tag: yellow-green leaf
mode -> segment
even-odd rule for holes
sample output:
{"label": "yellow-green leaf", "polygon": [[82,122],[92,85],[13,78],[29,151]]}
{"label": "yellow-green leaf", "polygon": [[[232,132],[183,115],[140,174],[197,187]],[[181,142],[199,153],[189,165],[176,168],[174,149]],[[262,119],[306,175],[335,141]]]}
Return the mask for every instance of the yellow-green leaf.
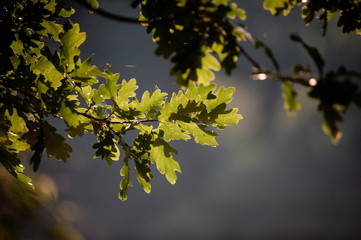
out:
{"label": "yellow-green leaf", "polygon": [[203,125],[197,125],[196,123],[192,122],[188,123],[181,121],[177,121],[177,122],[183,131],[192,135],[196,143],[203,145],[218,146],[218,144],[214,136],[218,136],[218,133],[211,131],[206,129],[207,126]]}
{"label": "yellow-green leaf", "polygon": [[165,174],[168,181],[172,184],[173,184],[177,181],[176,171],[181,172],[180,166],[179,166],[178,162],[175,161],[172,155],[172,153],[177,154],[176,150],[169,145],[168,143],[163,140],[158,138],[151,146],[151,149],[149,150],[150,156],[152,163],[156,162],[158,171],[163,174]]}
{"label": "yellow-green leaf", "polygon": [[191,138],[189,135],[185,134],[185,132],[181,130],[181,128],[177,125],[179,124],[168,122],[161,122],[159,125],[159,129],[163,131],[164,133],[164,140],[168,142],[172,140],[184,140],[186,141]]}
{"label": "yellow-green leaf", "polygon": [[62,45],[61,49],[63,61],[66,67],[68,72],[70,72],[75,69],[75,64],[80,60],[76,60],[75,56],[79,56],[80,52],[79,47],[85,40],[86,38],[86,34],[84,33],[80,33],[79,31],[80,29],[79,24],[74,24],[69,20],[64,24],[64,28],[65,32],[61,34],[60,38]]}

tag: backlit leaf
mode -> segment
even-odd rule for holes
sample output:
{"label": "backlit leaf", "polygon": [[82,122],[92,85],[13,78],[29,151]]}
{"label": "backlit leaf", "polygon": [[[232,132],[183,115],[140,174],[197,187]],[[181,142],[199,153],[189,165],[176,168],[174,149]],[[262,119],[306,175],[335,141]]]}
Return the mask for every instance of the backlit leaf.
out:
{"label": "backlit leaf", "polygon": [[0,145],[0,161],[7,171],[8,171],[22,182],[32,188],[34,188],[32,184],[31,183],[31,179],[23,174],[24,167],[22,166],[21,162],[16,156],[16,154],[12,153],[11,153],[4,148]]}
{"label": "backlit leaf", "polygon": [[127,200],[128,197],[127,194],[128,187],[131,186],[129,178],[130,178],[130,174],[129,172],[130,168],[128,163],[130,158],[130,154],[126,154],[123,161],[125,164],[122,168],[120,172],[120,175],[124,177],[123,178],[120,183],[120,189],[121,189],[118,196],[119,196],[119,199],[123,201]]}
{"label": "backlit leaf", "polygon": [[301,106],[297,100],[296,97],[297,95],[293,88],[293,86],[291,82],[282,82],[282,83],[283,94],[282,95],[284,99],[284,107],[289,115],[294,116],[301,107]]}
{"label": "backlit leaf", "polygon": [[63,60],[66,66],[68,72],[70,72],[74,70],[76,62],[78,61],[74,58],[80,54],[79,46],[85,41],[86,35],[85,33],[80,33],[79,31],[80,29],[79,24],[74,24],[69,20],[64,24],[64,28],[65,32],[59,36],[62,44],[61,51]]}
{"label": "backlit leaf", "polygon": [[173,148],[166,142],[163,140],[158,138],[151,146],[151,149],[149,150],[150,156],[151,161],[152,159],[152,163],[156,162],[158,171],[163,174],[165,174],[168,181],[172,184],[173,184],[177,181],[176,171],[181,172],[180,166],[179,166],[178,162],[175,161],[172,155],[172,153],[177,155],[177,151]]}
{"label": "backlit leaf", "polygon": [[161,122],[159,125],[159,129],[163,131],[164,133],[164,140],[168,142],[172,140],[184,140],[186,141],[191,138],[191,137],[184,132],[178,125],[177,123],[165,122]]}
{"label": "backlit leaf", "polygon": [[197,125],[196,123],[192,122],[188,123],[180,121],[177,121],[177,122],[181,128],[183,130],[188,133],[190,133],[193,137],[196,143],[203,145],[218,146],[218,144],[215,138],[215,136],[219,136],[218,135],[217,133],[206,129],[207,126],[203,125]]}
{"label": "backlit leaf", "polygon": [[54,157],[65,162],[67,158],[71,157],[70,156],[70,152],[73,150],[72,149],[66,142],[65,144],[65,138],[61,135],[57,133],[56,132],[56,128],[50,125],[45,121],[42,125],[44,133],[44,144],[46,149],[47,155],[49,158]]}

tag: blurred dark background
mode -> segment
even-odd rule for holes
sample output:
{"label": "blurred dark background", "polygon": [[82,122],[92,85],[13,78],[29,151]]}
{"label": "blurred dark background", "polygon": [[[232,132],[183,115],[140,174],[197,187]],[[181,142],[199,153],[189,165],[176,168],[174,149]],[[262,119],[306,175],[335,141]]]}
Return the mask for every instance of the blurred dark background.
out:
{"label": "blurred dark background", "polygon": [[[106,240],[121,239],[361,239],[361,127],[360,123],[361,111],[352,106],[341,126],[343,137],[336,147],[321,130],[322,116],[317,111],[317,103],[307,97],[306,89],[296,88],[303,109],[294,117],[288,117],[283,108],[280,84],[273,80],[253,81],[249,76],[251,66],[242,56],[232,76],[227,76],[222,72],[216,73],[216,84],[237,87],[231,106],[238,108],[244,118],[238,125],[227,128],[218,138],[220,146],[216,148],[200,146],[191,141],[172,144],[180,153],[176,158],[183,169],[176,184],[172,185],[153,168],[152,193],[146,194],[134,178],[126,202],[121,202],[117,195],[119,191],[121,160],[110,167],[100,159],[93,159],[95,138],[89,135],[69,141],[74,150],[66,164],[52,159],[44,159],[39,171],[50,176],[57,185],[59,200],[71,204],[72,224],[88,239],[102,239]],[[138,93],[158,87],[163,91],[179,91],[174,79],[169,76],[170,62],[154,55],[155,45],[142,26],[117,22],[90,13],[83,7],[69,1],[76,11],[73,21],[79,23],[82,31],[87,32],[87,39],[81,48],[83,60],[95,52],[94,64],[104,69],[109,62],[113,67],[113,72],[119,72],[122,79],[136,78],[140,87]],[[306,28],[300,16],[300,8],[293,9],[290,15],[274,17],[262,8],[262,0],[252,1],[235,1],[248,12],[246,24],[250,32],[269,46],[279,61],[282,73],[289,73],[292,66],[298,63],[311,66],[316,71],[313,63],[301,46],[290,41],[289,34],[298,33],[309,44],[317,47],[326,60],[326,70],[334,69],[342,64],[356,71],[360,70],[360,37],[353,34],[343,34],[334,21],[330,22],[326,38],[322,38],[321,23],[317,20]],[[130,8],[130,1],[99,0],[101,8],[120,15],[136,17],[138,10]],[[260,50],[256,51],[248,42],[241,44],[257,61],[271,68],[270,62]]]}

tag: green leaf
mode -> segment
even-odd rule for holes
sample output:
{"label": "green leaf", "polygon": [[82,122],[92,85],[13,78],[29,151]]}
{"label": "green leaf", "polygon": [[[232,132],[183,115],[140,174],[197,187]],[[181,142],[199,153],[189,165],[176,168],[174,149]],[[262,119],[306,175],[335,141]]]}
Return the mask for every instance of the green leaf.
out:
{"label": "green leaf", "polygon": [[0,145],[0,161],[7,171],[9,171],[11,174],[22,182],[31,187],[34,188],[31,182],[31,179],[23,174],[24,167],[23,166],[20,160],[15,156],[17,155],[8,151]]}
{"label": "green leaf", "polygon": [[69,19],[64,25],[64,30],[65,32],[60,35],[60,38],[62,45],[61,47],[62,59],[67,69],[67,72],[70,72],[75,69],[75,64],[79,61],[76,57],[80,54],[79,46],[84,42],[86,38],[86,34],[84,33],[79,33],[80,28],[78,24],[73,24]]}
{"label": "green leaf", "polygon": [[42,124],[44,136],[44,144],[46,149],[47,155],[49,158],[54,157],[65,162],[67,160],[66,159],[70,157],[70,153],[73,149],[66,143],[65,142],[65,138],[61,135],[57,133],[56,132],[56,128],[55,128],[47,123],[47,121],[43,121],[45,122]]}
{"label": "green leaf", "polygon": [[284,99],[284,107],[288,114],[289,115],[293,116],[296,115],[297,111],[300,110],[301,106],[297,100],[296,98],[297,94],[294,90],[293,88],[293,84],[290,82],[282,82],[281,87],[282,85],[283,93],[282,95]]}
{"label": "green leaf", "polygon": [[263,4],[264,9],[269,10],[270,10],[273,15],[277,14],[280,12],[276,9],[280,9],[284,8],[287,2],[287,0],[265,0]]}
{"label": "green leaf", "polygon": [[64,120],[68,126],[68,127],[75,128],[80,125],[80,115],[74,111],[74,106],[72,106],[72,103],[64,101],[63,101],[59,110],[59,114]]}
{"label": "green leaf", "polygon": [[211,110],[215,108],[219,105],[225,103],[225,104],[229,103],[232,99],[232,96],[235,91],[235,88],[231,87],[226,89],[223,87],[222,87],[217,91],[218,92],[214,94],[215,98],[212,99],[208,99],[204,102],[205,106],[206,104],[207,110]]}
{"label": "green leaf", "polygon": [[210,53],[206,52],[204,57],[202,58],[201,63],[202,68],[198,68],[196,69],[197,79],[197,83],[207,85],[211,82],[210,81],[214,80],[215,76],[213,72],[214,71],[219,71],[220,69],[220,64],[218,60],[212,55]]}
{"label": "green leaf", "polygon": [[185,95],[188,99],[192,100],[201,101],[207,100],[206,99],[210,96],[208,95],[216,89],[216,84],[205,85],[201,84],[200,83],[197,87],[196,84],[194,82],[190,82],[188,85],[187,91],[186,91]]}
{"label": "green leaf", "polygon": [[91,9],[98,9],[99,8],[99,4],[97,0],[86,0],[87,3]]}
{"label": "green leaf", "polygon": [[100,71],[98,67],[90,65],[92,60],[93,56],[92,54],[87,60],[77,66],[74,70],[70,75],[70,76],[74,82],[81,83],[81,86],[86,86],[94,84],[98,82],[98,81],[96,77],[102,77],[106,76],[105,74]]}
{"label": "green leaf", "polygon": [[18,153],[21,151],[25,151],[29,146],[28,144],[20,140],[19,135],[9,132],[8,137],[8,141],[9,139],[11,143],[7,144],[5,143],[4,145],[8,148],[12,150],[13,152]]}
{"label": "green leaf", "polygon": [[59,36],[59,35],[63,28],[62,27],[60,24],[56,24],[55,22],[44,19],[43,18],[43,23],[42,21],[41,26],[45,28],[45,34],[50,37],[53,37],[55,41],[60,41]]}
{"label": "green leaf", "polygon": [[106,99],[110,99],[110,97],[111,97],[109,92],[106,88],[104,84],[102,84],[98,87],[100,88],[96,91],[94,91],[92,100],[93,100],[94,103],[98,105],[102,103]]}
{"label": "green leaf", "polygon": [[39,61],[31,66],[31,70],[36,74],[41,74],[45,77],[45,81],[49,82],[50,83],[52,88],[56,89],[60,87],[62,83],[60,82],[63,78],[63,76],[53,64],[53,63],[46,58],[45,57],[41,57]]}
{"label": "green leaf", "polygon": [[[237,115],[238,110],[237,108],[229,109],[231,110],[226,110],[226,106],[228,106],[224,103],[223,103],[219,105],[208,114],[210,119],[210,120],[214,120],[215,124],[216,123],[220,126],[214,126],[217,127],[223,127],[229,125],[233,125],[238,123],[238,121],[242,119],[242,116],[238,114]],[[213,122],[213,121],[209,121],[212,122]]]}
{"label": "green leaf", "polygon": [[178,125],[179,124],[168,122],[161,122],[159,125],[159,130],[162,130],[164,133],[164,140],[168,142],[172,140],[184,140],[186,141],[191,138],[191,137],[184,132]]}
{"label": "green leaf", "polygon": [[338,127],[336,123],[343,120],[339,113],[338,113],[336,109],[332,108],[326,108],[328,109],[324,109],[324,119],[323,123],[322,128],[325,133],[330,136],[333,143],[336,144],[338,143],[342,136],[342,134]]}
{"label": "green leaf", "polygon": [[109,92],[111,97],[113,100],[113,101],[116,99],[118,90],[120,89],[121,85],[118,85],[117,82],[119,78],[119,73],[115,74],[112,73],[112,70],[110,66],[107,67],[109,68],[105,70],[105,74],[107,74],[103,77],[106,78],[106,82],[105,87]]}
{"label": "green leaf", "polygon": [[192,122],[188,123],[181,121],[177,121],[178,124],[185,133],[188,133],[192,135],[196,143],[203,145],[218,146],[218,144],[214,136],[218,136],[219,135],[215,132],[207,130],[206,129],[207,126],[203,125],[197,125],[196,123]]}
{"label": "green leaf", "polygon": [[130,179],[129,181],[130,175],[129,171],[130,169],[129,165],[128,163],[130,158],[130,154],[126,154],[123,161],[125,164],[122,168],[120,172],[120,175],[124,177],[123,178],[120,183],[120,189],[121,189],[118,196],[120,200],[124,201],[128,199],[127,193],[128,187],[131,186]]}
{"label": "green leaf", "polygon": [[186,106],[189,101],[187,97],[184,95],[182,91],[179,91],[178,94],[173,93],[170,101],[165,101],[163,108],[161,108],[159,117],[158,118],[159,121],[165,121],[169,119],[171,117],[172,113],[177,113],[180,105],[185,106]]}
{"label": "green leaf", "polygon": [[300,1],[288,0],[265,0],[263,4],[264,9],[269,10],[270,10],[273,15],[277,15],[281,13],[283,10],[283,15],[285,16],[289,14],[291,9],[296,5],[300,4]]}
{"label": "green leaf", "polygon": [[11,115],[7,109],[5,113],[5,118],[10,121],[11,125],[10,126],[9,131],[16,134],[18,133],[25,132],[26,130],[26,124],[23,118],[18,115],[18,110],[15,108],[13,108],[12,113]]}
{"label": "green leaf", "polygon": [[128,82],[125,80],[122,81],[121,88],[118,90],[117,95],[114,100],[118,107],[121,108],[124,104],[129,102],[129,98],[132,97],[136,96],[135,92],[134,92],[138,87],[136,84],[136,80],[133,78]]}
{"label": "green leaf", "polygon": [[242,20],[246,20],[246,11],[243,9],[238,8],[236,3],[230,3],[229,6],[230,7],[232,11],[227,14],[230,18],[235,19],[236,15],[237,16]]}
{"label": "green leaf", "polygon": [[135,161],[136,175],[137,179],[142,186],[144,191],[149,194],[151,190],[151,186],[149,182],[152,177],[152,176],[150,173],[150,169],[149,167],[150,163],[148,159],[148,154],[145,154],[139,157],[135,157]]}
{"label": "green leaf", "polygon": [[106,131],[99,135],[98,138],[98,142],[92,146],[94,147],[92,148],[97,149],[97,150],[94,156],[94,158],[101,157],[106,160],[109,166],[113,165],[113,161],[118,161],[120,156],[120,152],[119,149],[115,143],[116,141],[111,131]]}
{"label": "green leaf", "polygon": [[158,171],[162,174],[165,174],[168,181],[172,184],[173,184],[177,181],[176,171],[181,172],[180,166],[179,166],[178,162],[176,162],[172,156],[172,153],[177,154],[177,151],[173,148],[166,142],[163,140],[158,138],[151,146],[151,149],[149,150],[150,156],[152,163],[156,162]]}
{"label": "green leaf", "polygon": [[149,97],[149,92],[147,91],[144,92],[141,101],[142,102],[138,104],[134,107],[138,110],[145,113],[149,112],[151,108],[158,106],[164,103],[164,100],[167,95],[167,93],[162,92],[158,89],[152,93],[151,97]]}

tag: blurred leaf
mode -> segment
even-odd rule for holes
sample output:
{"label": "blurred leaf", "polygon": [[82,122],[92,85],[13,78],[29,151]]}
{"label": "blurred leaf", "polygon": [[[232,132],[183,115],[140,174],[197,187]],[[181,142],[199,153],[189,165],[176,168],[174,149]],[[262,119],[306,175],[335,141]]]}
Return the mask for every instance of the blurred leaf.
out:
{"label": "blurred leaf", "polygon": [[322,127],[323,131],[328,135],[330,136],[333,143],[336,144],[338,143],[342,136],[342,134],[338,127],[337,128],[336,122],[341,121],[342,121],[342,117],[340,115],[335,109],[329,108],[325,110],[324,111],[324,121]]}
{"label": "blurred leaf", "polygon": [[286,6],[287,0],[264,0],[263,5],[263,6],[266,10],[270,10],[272,14],[277,15],[275,14],[279,14],[279,9],[283,9]]}
{"label": "blurred leaf", "polygon": [[86,0],[87,4],[92,8],[90,9],[98,9],[99,8],[99,4],[97,0]]}
{"label": "blurred leaf", "polygon": [[320,74],[322,75],[325,62],[324,61],[322,57],[318,51],[317,48],[309,46],[298,36],[294,34],[291,34],[290,37],[293,41],[301,43],[302,45],[308,53],[316,65]]}
{"label": "blurred leaf", "polygon": [[297,100],[296,98],[297,94],[294,90],[293,88],[293,84],[290,82],[282,82],[281,86],[282,86],[283,91],[282,95],[284,99],[284,106],[285,110],[287,110],[288,115],[295,116],[298,110],[300,110],[301,106]]}

